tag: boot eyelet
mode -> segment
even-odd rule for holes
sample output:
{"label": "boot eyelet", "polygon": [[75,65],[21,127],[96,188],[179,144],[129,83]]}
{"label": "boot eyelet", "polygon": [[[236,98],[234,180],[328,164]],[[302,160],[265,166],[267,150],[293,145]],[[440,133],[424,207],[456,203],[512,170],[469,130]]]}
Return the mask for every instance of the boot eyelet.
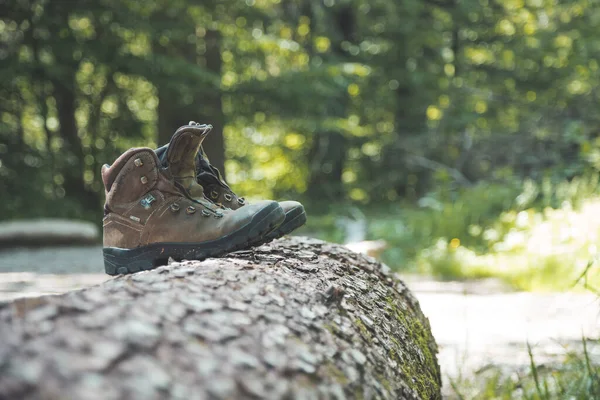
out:
{"label": "boot eyelet", "polygon": [[203,209],[202,211],[202,215],[205,217],[208,217],[212,214],[208,211]]}
{"label": "boot eyelet", "polygon": [[240,205],[244,205],[245,203],[245,199],[243,198],[238,198],[237,200]]}
{"label": "boot eyelet", "polygon": [[180,210],[180,206],[176,203],[172,203],[174,204],[171,204],[170,209],[171,207],[171,211],[176,212]]}
{"label": "boot eyelet", "polygon": [[139,167],[143,166],[143,162],[140,158],[136,158],[134,161],[135,166]]}
{"label": "boot eyelet", "polygon": [[222,212],[217,210],[216,212],[215,210],[215,218],[217,218],[218,219],[223,217],[225,215]]}
{"label": "boot eyelet", "polygon": [[142,176],[140,179],[142,183],[143,184],[147,184],[148,182],[148,178],[146,176]]}
{"label": "boot eyelet", "polygon": [[215,191],[211,191],[210,195],[212,199],[217,199],[219,196],[219,194]]}
{"label": "boot eyelet", "polygon": [[225,200],[229,202],[234,198],[229,194],[227,192],[224,196]]}
{"label": "boot eyelet", "polygon": [[186,210],[186,213],[190,215],[195,213],[196,212],[196,208],[192,206],[188,206]]}

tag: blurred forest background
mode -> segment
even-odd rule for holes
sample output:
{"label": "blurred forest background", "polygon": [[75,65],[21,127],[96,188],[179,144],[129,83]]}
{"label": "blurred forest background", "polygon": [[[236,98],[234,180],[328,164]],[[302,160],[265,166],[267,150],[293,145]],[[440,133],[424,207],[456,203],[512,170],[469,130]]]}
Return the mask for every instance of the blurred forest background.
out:
{"label": "blurred forest background", "polygon": [[567,288],[585,273],[590,273],[600,239],[600,201],[596,200],[600,162],[599,60],[600,56],[600,9],[598,0],[235,0],[157,0],[0,0],[0,220],[51,216],[86,219],[100,223],[104,193],[99,169],[129,147],[156,146],[166,143],[176,128],[192,120],[215,125],[205,149],[237,193],[250,198],[298,199],[305,203],[311,218],[304,232],[338,242],[348,238],[347,220],[364,222],[366,238],[385,239],[389,245],[382,258],[393,267],[429,273],[445,278],[498,276],[520,289]]}
{"label": "blurred forest background", "polygon": [[[495,277],[520,290],[590,289],[600,294],[600,273],[596,263],[600,234],[600,62],[600,0],[155,0],[0,0],[0,221],[48,216],[90,220],[100,225],[104,193],[99,169],[130,147],[164,145],[178,127],[191,120],[214,125],[205,150],[238,194],[251,198],[298,199],[305,203],[310,222],[299,232],[339,242],[382,238],[388,245],[381,257],[392,268],[450,279]],[[532,357],[530,374],[517,380],[496,375],[488,381],[474,383],[481,398],[599,398],[598,368],[591,362],[584,339],[582,351],[569,357],[560,368],[538,370]]]}

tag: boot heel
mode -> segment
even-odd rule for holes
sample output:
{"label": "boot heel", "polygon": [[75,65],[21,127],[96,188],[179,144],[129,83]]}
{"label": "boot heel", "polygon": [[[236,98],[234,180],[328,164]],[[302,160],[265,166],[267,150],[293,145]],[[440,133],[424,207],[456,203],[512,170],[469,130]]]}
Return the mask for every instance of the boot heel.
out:
{"label": "boot heel", "polygon": [[105,265],[105,272],[110,275],[116,275],[129,274],[145,270],[153,269],[161,265],[166,265],[169,259],[157,258],[150,252],[139,252],[138,249],[132,249],[110,248],[103,248],[104,263]]}

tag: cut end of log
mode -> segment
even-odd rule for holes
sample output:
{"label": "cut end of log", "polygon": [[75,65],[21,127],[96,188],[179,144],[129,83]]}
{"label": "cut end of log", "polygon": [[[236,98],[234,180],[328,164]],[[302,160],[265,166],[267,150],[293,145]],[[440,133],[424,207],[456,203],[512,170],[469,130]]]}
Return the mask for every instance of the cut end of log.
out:
{"label": "cut end of log", "polygon": [[0,222],[0,247],[29,246],[35,247],[38,246],[57,245],[94,244],[100,242],[100,234],[97,226],[90,222],[83,221],[45,218],[40,219],[26,220],[17,220],[4,222]]}
{"label": "cut end of log", "polygon": [[276,241],[267,246],[231,254],[226,258],[174,263],[154,270],[116,278],[95,287],[58,296],[19,300],[0,307],[0,398],[61,398],[150,399],[176,398],[189,399],[303,398],[310,399],[378,398],[389,399],[440,399],[441,378],[436,356],[437,348],[428,323],[415,299],[403,283],[390,275],[388,268],[368,257],[352,252],[345,247],[307,238],[291,238]]}

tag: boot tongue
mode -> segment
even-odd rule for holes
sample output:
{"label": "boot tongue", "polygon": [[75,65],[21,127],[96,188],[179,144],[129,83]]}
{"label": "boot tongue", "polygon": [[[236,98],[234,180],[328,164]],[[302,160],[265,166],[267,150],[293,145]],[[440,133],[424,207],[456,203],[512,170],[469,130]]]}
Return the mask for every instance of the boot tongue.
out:
{"label": "boot tongue", "polygon": [[195,158],[205,137],[213,129],[211,125],[200,124],[190,121],[190,123],[179,128],[172,137],[167,149],[166,158],[163,162],[163,167],[167,168],[177,183],[187,190],[192,197],[196,199],[203,197],[203,188],[196,181],[196,173]]}

